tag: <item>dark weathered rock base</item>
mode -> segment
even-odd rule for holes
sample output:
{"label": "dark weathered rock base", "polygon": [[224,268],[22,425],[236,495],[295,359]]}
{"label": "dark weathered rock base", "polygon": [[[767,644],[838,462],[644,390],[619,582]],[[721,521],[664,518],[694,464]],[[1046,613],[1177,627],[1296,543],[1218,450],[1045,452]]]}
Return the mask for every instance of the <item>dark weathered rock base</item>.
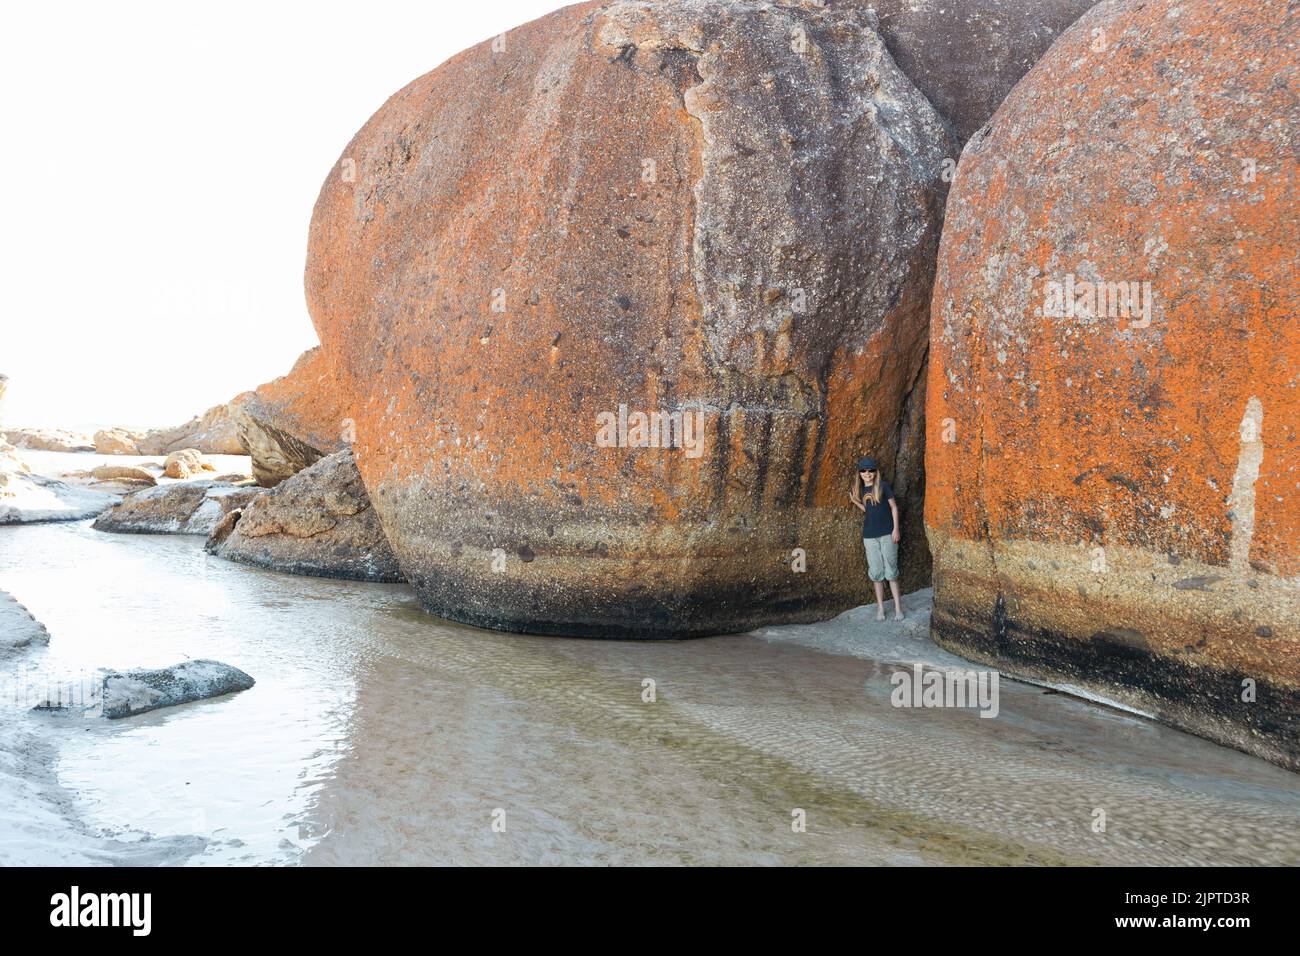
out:
{"label": "dark weathered rock base", "polygon": [[[1009,676],[1057,685],[1068,684],[1152,715],[1165,723],[1300,772],[1300,692],[1261,677],[1221,667],[1195,665],[1125,642],[1124,633],[1106,629],[1085,637],[1038,627],[1015,619],[1007,613],[1007,602],[999,596],[992,608],[956,606],[938,595],[932,617],[932,638],[942,647],[974,661],[999,668]],[[1243,680],[1254,679],[1256,699],[1248,704],[1242,700]]]}

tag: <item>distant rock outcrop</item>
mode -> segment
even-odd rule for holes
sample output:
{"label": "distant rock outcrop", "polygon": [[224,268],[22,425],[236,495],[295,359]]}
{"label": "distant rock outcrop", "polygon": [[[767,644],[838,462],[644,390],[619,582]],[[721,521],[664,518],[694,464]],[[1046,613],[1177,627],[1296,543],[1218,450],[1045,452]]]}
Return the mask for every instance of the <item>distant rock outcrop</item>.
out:
{"label": "distant rock outcrop", "polygon": [[847,501],[855,460],[868,452],[881,460],[904,511],[905,585],[924,583],[928,557],[920,524],[922,375],[945,158],[954,154],[940,119],[857,12],[798,5],[684,1],[672,3],[589,3],[565,8],[460,54],[395,94],[356,135],[322,189],[312,220],[306,282],[310,312],[356,422],[356,462],[402,568],[429,608],[452,619],[508,630],[601,636],[676,637],[742,630],[767,623],[824,619],[866,599],[860,513]]}
{"label": "distant rock outcrop", "polygon": [[99,454],[114,455],[140,455],[139,442],[145,437],[145,433],[122,428],[111,428],[98,430],[93,437],[94,451]]}
{"label": "distant rock outcrop", "polygon": [[1258,2],[1106,0],[1064,34],[965,148],[948,205],[934,298],[928,402],[926,519],[935,562],[934,638],[946,648],[1009,671],[1093,690],[1197,733],[1300,770],[1300,517],[1296,482],[1300,469],[1300,307],[1296,285],[1297,157],[1285,131],[1297,126],[1295,13],[1281,0]]}
{"label": "distant rock outcrop", "polygon": [[50,428],[20,428],[7,430],[2,433],[5,440],[20,448],[31,450],[65,452],[86,452],[94,450],[93,443],[83,434]]}
{"label": "distant rock outcrop", "polygon": [[396,582],[404,580],[355,465],[350,449],[327,456],[261,495],[240,512],[231,512],[216,529],[205,548],[220,557],[283,572],[366,581]]}
{"label": "distant rock outcrop", "polygon": [[245,393],[226,404],[212,407],[201,415],[182,425],[166,429],[155,429],[139,437],[136,442],[136,454],[164,456],[183,449],[195,449],[204,454],[223,455],[241,455],[247,454],[240,440],[233,412],[249,393]]}
{"label": "distant rock outcrop", "polygon": [[99,517],[92,526],[97,530],[120,533],[168,533],[209,535],[228,512],[247,505],[264,491],[260,488],[226,484],[209,481],[187,481],[166,484],[136,492],[127,496]]}
{"label": "distant rock outcrop", "polygon": [[242,444],[252,459],[253,477],[264,487],[272,487],[327,455],[347,447],[351,423],[336,375],[318,347],[301,354],[289,373],[259,387],[238,405],[234,415]]}

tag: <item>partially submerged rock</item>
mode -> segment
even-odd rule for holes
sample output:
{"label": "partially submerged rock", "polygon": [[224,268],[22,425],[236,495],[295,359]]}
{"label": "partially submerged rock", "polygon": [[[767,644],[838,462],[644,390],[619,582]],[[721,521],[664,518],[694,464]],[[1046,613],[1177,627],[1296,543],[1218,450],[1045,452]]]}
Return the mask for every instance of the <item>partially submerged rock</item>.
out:
{"label": "partially submerged rock", "polygon": [[204,459],[202,455],[197,449],[187,448],[170,453],[164,463],[164,473],[166,477],[177,479],[187,479],[204,471],[216,471],[215,467]]}
{"label": "partially submerged rock", "polygon": [[1295,488],[1300,449],[1300,316],[1296,293],[1296,154],[1285,130],[1296,127],[1294,27],[1285,3],[1229,4],[1208,0],[1161,3],[1107,0],[1062,36],[965,149],[949,201],[934,298],[928,406],[926,518],[935,561],[934,637],[943,647],[1020,675],[1084,688],[1205,736],[1300,770],[1300,515]]}
{"label": "partially submerged rock", "polygon": [[350,449],[325,457],[257,498],[240,512],[232,512],[214,532],[205,548],[212,554],[233,560],[283,572],[356,580],[394,582],[404,580],[355,465]]}
{"label": "partially submerged rock", "polygon": [[210,660],[190,660],[163,669],[137,669],[124,672],[104,670],[97,694],[92,692],[89,700],[75,702],[49,701],[37,705],[34,709],[44,711],[77,711],[80,715],[119,719],[166,707],[212,698],[252,688],[256,682],[248,674],[230,665]]}
{"label": "partially submerged rock", "polygon": [[262,385],[244,397],[233,413],[243,447],[251,457],[253,477],[263,486],[272,487],[327,455],[346,448],[350,437],[351,421],[345,410],[344,397],[334,371],[318,347],[303,353],[288,374]]}
{"label": "partially submerged rock", "polygon": [[50,639],[47,629],[29,613],[26,607],[16,601],[8,592],[0,591],[0,657],[33,644],[48,644]]}
{"label": "partially submerged rock", "polygon": [[[879,457],[905,512],[905,586],[923,584],[927,555],[920,524],[920,395],[945,158],[953,153],[939,117],[857,13],[791,5],[680,2],[573,5],[511,31],[503,50],[484,42],[395,93],[346,147],[313,212],[306,283],[310,312],[356,419],[356,462],[404,572],[431,610],[454,619],[501,629],[600,636],[679,637],[826,618],[867,599],[858,513],[846,500],[857,457]],[[677,433],[622,427],[653,414]]]}
{"label": "partially submerged rock", "polygon": [[243,487],[211,481],[190,481],[167,484],[130,494],[98,518],[93,525],[96,530],[120,533],[145,533],[210,534],[228,512],[245,506],[264,491],[257,487]]}

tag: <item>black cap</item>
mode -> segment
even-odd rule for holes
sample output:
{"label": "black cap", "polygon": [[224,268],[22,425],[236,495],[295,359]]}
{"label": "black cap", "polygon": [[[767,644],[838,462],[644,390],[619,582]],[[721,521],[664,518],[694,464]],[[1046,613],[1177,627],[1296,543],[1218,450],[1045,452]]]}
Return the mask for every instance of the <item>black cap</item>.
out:
{"label": "black cap", "polygon": [[858,471],[874,471],[878,469],[878,463],[874,458],[868,457],[864,457],[859,460],[858,465]]}

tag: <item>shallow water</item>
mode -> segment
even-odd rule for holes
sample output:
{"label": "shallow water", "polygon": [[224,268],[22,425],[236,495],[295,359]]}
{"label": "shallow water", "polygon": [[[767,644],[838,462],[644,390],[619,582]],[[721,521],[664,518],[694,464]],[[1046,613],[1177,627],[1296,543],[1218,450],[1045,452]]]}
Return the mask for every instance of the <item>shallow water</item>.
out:
{"label": "shallow water", "polygon": [[[688,642],[600,642],[506,635],[454,625],[425,614],[409,588],[279,575],[204,555],[200,537],[105,535],[82,523],[0,528],[0,583],[49,627],[51,645],[13,657],[0,710],[0,862],[96,862],[330,864],[497,863],[1300,863],[1300,778],[1267,763],[1127,714],[1004,680],[996,720],[969,710],[905,710],[889,705],[891,666],[861,656],[870,645],[881,659],[958,663],[923,639],[923,625],[876,633],[861,609],[828,624]],[[30,693],[103,667],[164,666],[188,657],[220,659],[252,674],[258,685],[243,693],[110,723],[29,713]],[[656,702],[642,701],[644,678],[656,681]],[[791,829],[795,809],[806,812],[807,832]],[[1098,808],[1106,811],[1106,831],[1093,832]]]}

